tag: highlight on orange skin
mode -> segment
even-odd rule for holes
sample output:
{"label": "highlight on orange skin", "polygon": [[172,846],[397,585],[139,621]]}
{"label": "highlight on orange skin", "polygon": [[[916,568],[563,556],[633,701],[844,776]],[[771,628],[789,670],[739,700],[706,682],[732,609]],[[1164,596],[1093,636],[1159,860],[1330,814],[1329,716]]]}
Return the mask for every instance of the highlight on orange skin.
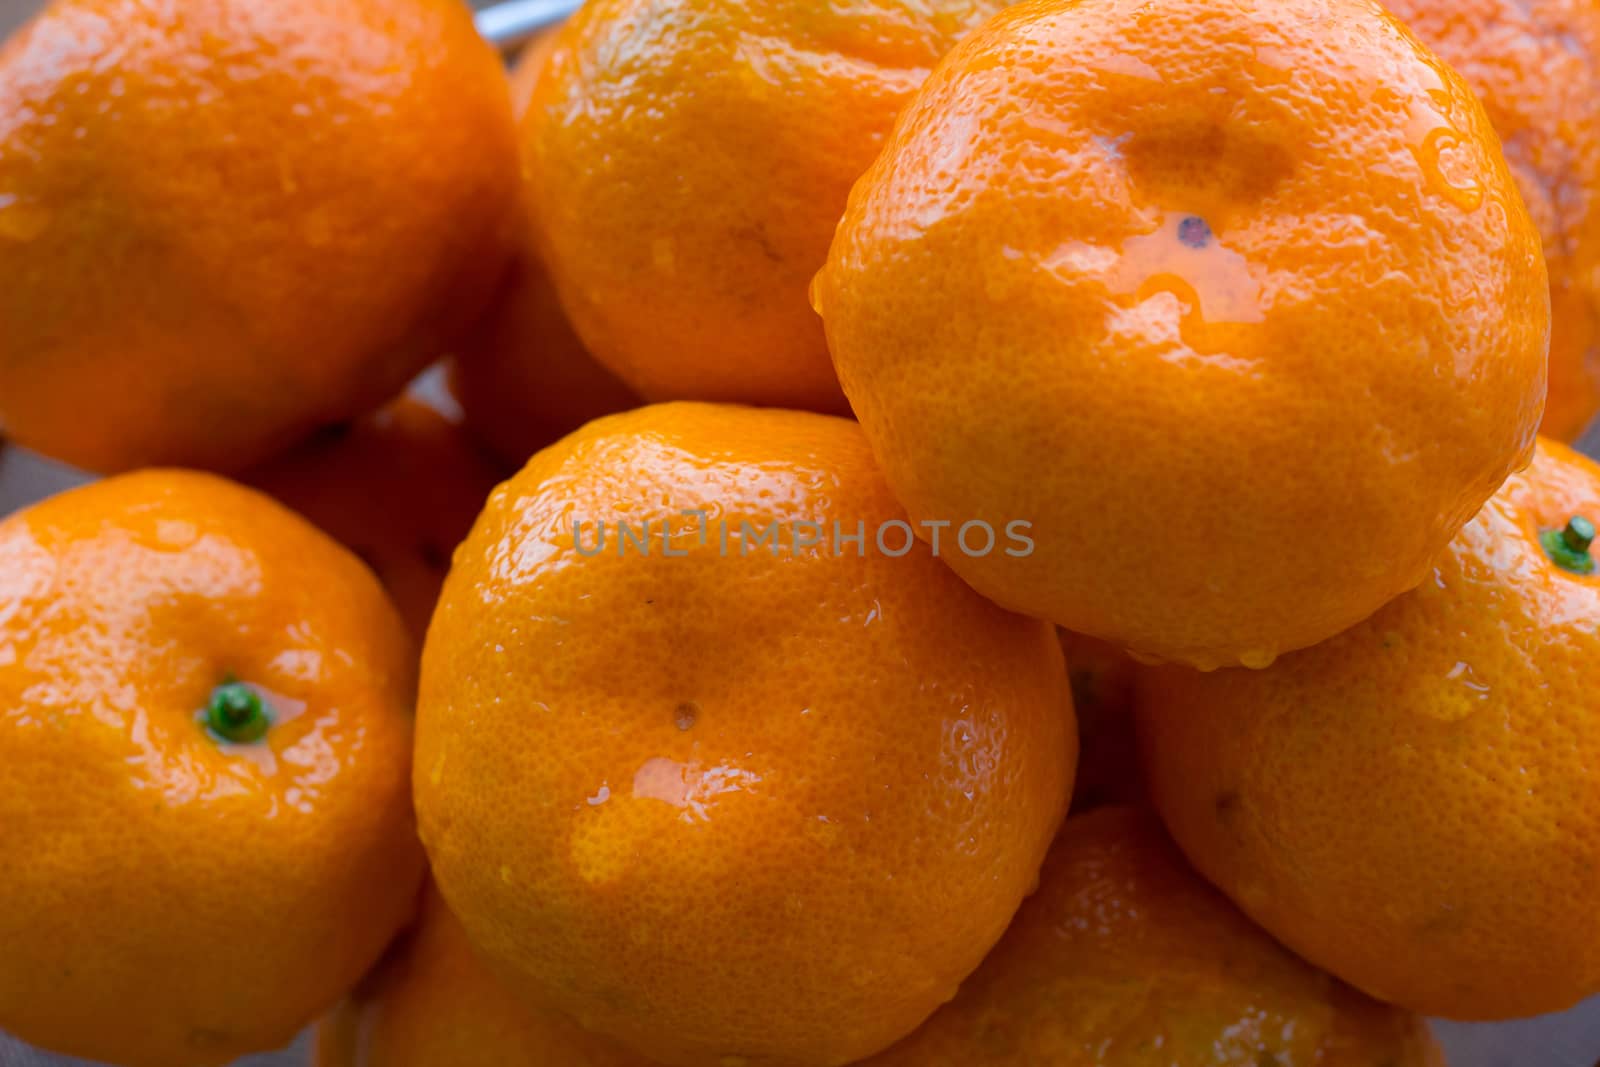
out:
{"label": "highlight on orange skin", "polygon": [[408,794],[415,655],[401,620],[371,574],[346,550],[266,496],[206,474],[156,470],[96,482],[37,503],[0,522],[0,843],[0,1029],[45,1050],[136,1067],[206,1067],[283,1046],[358,980],[409,916],[423,869]]}
{"label": "highlight on orange skin", "polygon": [[375,572],[401,611],[419,648],[455,549],[466,535],[501,474],[458,424],[420,399],[405,395],[374,414],[349,425],[325,430],[291,451],[246,473],[242,478],[300,513],[361,557]]}
{"label": "highlight on orange skin", "polygon": [[1551,285],[1552,320],[1548,399],[1540,433],[1565,441],[1575,440],[1600,408],[1600,107],[1600,8],[1585,0],[1393,0],[1385,5],[1471,85],[1484,105],[1502,143],[1510,168],[1541,237]]}
{"label": "highlight on orange skin", "polygon": [[1340,632],[1425,577],[1435,554],[1530,452],[1546,392],[1549,292],[1539,240],[1486,115],[1466,84],[1372,0],[1150,0],[1134,12],[1114,0],[1030,0],[1011,6],[962,41],[927,79],[852,196],[813,292],[844,388],[896,494],[916,521],[957,516],[1032,523],[1037,549],[1030,556],[947,560],[975,589],[1005,606],[1153,658],[1198,666],[1257,665]]}
{"label": "highlight on orange skin", "polygon": [[1283,658],[1264,672],[1228,670],[1205,675],[1169,667],[1140,675],[1136,712],[1148,786],[1172,833],[1198,868],[1277,938],[1304,957],[1375,996],[1432,1015],[1467,1020],[1507,1019],[1561,1010],[1600,991],[1600,918],[1593,907],[1593,871],[1600,867],[1600,780],[1593,771],[1600,731],[1594,696],[1600,652],[1600,581],[1588,543],[1600,512],[1600,467],[1557,442],[1542,440],[1531,467],[1511,478],[1436,562],[1429,580],[1334,639]]}
{"label": "highlight on orange skin", "polygon": [[[455,559],[424,650],[414,787],[421,831],[442,896],[513,991],[663,1064],[696,1065],[742,1058],[755,1067],[851,1062],[899,1039],[947,998],[999,937],[1030,885],[1067,804],[1076,752],[1069,690],[1054,630],[983,601],[917,541],[903,556],[768,541],[758,531],[810,522],[871,530],[902,517],[855,423],[822,415],[699,404],[667,404],[600,419],[542,452],[496,493]],[[649,524],[648,548],[620,548],[615,523]]]}

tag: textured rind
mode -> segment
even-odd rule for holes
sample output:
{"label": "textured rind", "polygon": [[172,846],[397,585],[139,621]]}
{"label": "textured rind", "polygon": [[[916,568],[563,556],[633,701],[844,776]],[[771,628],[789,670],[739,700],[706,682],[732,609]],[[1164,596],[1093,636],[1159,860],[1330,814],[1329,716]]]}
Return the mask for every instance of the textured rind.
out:
{"label": "textured rind", "polygon": [[897,114],[938,59],[965,33],[1005,5],[1002,0],[762,0],[590,0],[558,34],[529,112],[528,169],[539,246],[578,334],[595,356],[645,399],[731,401],[835,412],[846,410],[820,326],[808,304],[807,289],[822,262],[851,185],[877,154]]}
{"label": "textured rind", "polygon": [[470,12],[459,0],[218,0],[194,4],[147,0],[55,0],[0,51],[0,416],[7,436],[56,458],[100,472],[171,463],[237,472],[323,424],[343,421],[376,407],[447,347],[484,306],[509,252],[519,167],[505,78],[495,51],[475,34]]}
{"label": "textured rind", "polygon": [[894,490],[915,519],[1031,521],[1038,549],[1029,557],[949,560],[976,589],[1004,605],[1153,657],[1208,667],[1266,661],[1334,634],[1424,578],[1430,560],[1530,451],[1544,399],[1549,297],[1539,243],[1483,111],[1463,81],[1368,1],[1030,0],[1007,9],[952,50],[903,114],[881,157],[857,184],[814,292],[843,385]]}
{"label": "textured rind", "polygon": [[[1053,630],[984,602],[920,545],[903,558],[755,548],[740,556],[739,524],[813,520],[870,530],[900,515],[855,424],[828,416],[675,403],[600,420],[542,453],[495,494],[455,561],[425,646],[415,779],[420,826],[441,890],[477,945],[520,991],[659,1061],[684,1067],[837,1065],[865,1056],[903,1036],[947,998],[998,938],[1032,882],[1069,797],[1076,747],[1065,672]],[[573,550],[575,519],[591,552],[600,520],[656,530],[649,558],[633,548],[583,557]],[[682,509],[705,509],[713,525],[704,545]],[[661,556],[658,522],[674,523],[673,557]],[[729,556],[721,554],[719,522],[731,529]]]}
{"label": "textured rind", "polygon": [[954,1000],[911,1037],[861,1067],[1263,1067],[1444,1067],[1423,1019],[1363,996],[1295,957],[1248,920],[1186,864],[1153,815],[1142,809],[1110,807],[1068,820],[1045,862],[1038,889],[1022,906],[1006,935]]}
{"label": "textured rind", "polygon": [[[0,935],[0,1028],[42,1048],[130,1067],[203,1067],[283,1046],[351,988],[410,914],[422,868],[408,795],[415,667],[403,624],[376,581],[353,555],[265,496],[204,474],[155,470],[116,478],[61,494],[0,521]],[[230,678],[259,687],[276,721],[261,742],[240,748],[215,741],[200,717],[214,687]]]}
{"label": "textured rind", "polygon": [[1563,446],[1544,440],[1530,469],[1514,477],[1457,537],[1421,586],[1333,640],[1283,658],[1265,672],[1231,670],[1205,675],[1170,667],[1140,677],[1137,719],[1150,791],[1177,840],[1199,868],[1287,946],[1375,996],[1433,1015],[1476,1020],[1501,1019],[1561,1010],[1600,990],[1600,917],[1593,906],[1600,853],[1600,785],[1595,765],[1600,733],[1592,666],[1600,657],[1600,579],[1557,569],[1538,544],[1541,530],[1561,528],[1572,514],[1600,515],[1600,468]]}
{"label": "textured rind", "polygon": [[1384,5],[1466,80],[1478,95],[1502,143],[1511,171],[1541,237],[1551,283],[1552,317],[1548,398],[1540,433],[1566,441],[1576,438],[1600,408],[1600,7],[1588,0],[1392,0]]}

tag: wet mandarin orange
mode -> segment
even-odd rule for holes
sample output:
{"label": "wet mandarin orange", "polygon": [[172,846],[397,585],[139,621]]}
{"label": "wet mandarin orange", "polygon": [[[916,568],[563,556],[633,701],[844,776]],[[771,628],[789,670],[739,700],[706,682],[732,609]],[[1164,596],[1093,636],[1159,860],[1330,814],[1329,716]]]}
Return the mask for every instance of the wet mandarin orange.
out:
{"label": "wet mandarin orange", "polygon": [[1569,440],[1576,437],[1600,408],[1600,106],[1600,8],[1587,0],[1387,0],[1385,6],[1460,74],[1477,93],[1503,143],[1507,160],[1542,240],[1551,283],[1552,318],[1548,397],[1541,433]]}
{"label": "wet mandarin orange", "polygon": [[[449,388],[464,411],[469,429],[505,462],[519,467],[536,451],[595,418],[641,405],[635,394],[587,352],[566,318],[552,284],[531,243],[531,234],[524,229],[513,266],[490,310],[465,341],[460,356],[450,363]],[[531,45],[512,73],[513,106],[520,119],[526,113],[532,90],[554,39],[548,33]],[[531,209],[523,204],[524,219],[531,218]]]}
{"label": "wet mandarin orange", "polygon": [[1444,1067],[1423,1020],[1369,999],[1299,960],[1267,936],[1189,868],[1150,813],[1113,806],[1068,820],[1044,865],[1039,890],[1024,903],[1006,936],[957,995],[914,1035],[861,1067]]}
{"label": "wet mandarin orange", "polygon": [[515,138],[503,71],[460,0],[222,0],[178,5],[150,0],[55,0],[0,51],[0,422],[10,437],[59,459],[102,472],[165,463],[238,470],[323,424],[344,421],[378,406],[454,339],[488,299],[508,254],[518,176]]}
{"label": "wet mandarin orange", "polygon": [[420,923],[395,946],[379,968],[333,1014],[319,1025],[315,1045],[315,1067],[654,1067],[649,1061],[619,1049],[554,1013],[534,1010],[506,991],[471,946],[463,930],[435,891],[426,893]]}
{"label": "wet mandarin orange", "polygon": [[1600,779],[1593,770],[1600,733],[1593,664],[1600,661],[1600,582],[1585,544],[1600,513],[1600,468],[1557,443],[1543,441],[1530,469],[1513,477],[1438,559],[1429,580],[1358,626],[1259,672],[1231,670],[1204,675],[1171,667],[1139,678],[1137,716],[1149,788],[1176,838],[1198,867],[1286,945],[1374,996],[1431,1014],[1467,1019],[1502,1018],[1558,1010],[1600,990],[1600,918],[1593,907],[1594,871],[1600,864]]}
{"label": "wet mandarin orange", "polygon": [[1135,663],[1124,652],[1106,643],[1062,630],[1059,637],[1068,671],[1079,734],[1079,760],[1075,777],[1072,810],[1077,812],[1112,803],[1135,803],[1143,798],[1133,718]]}
{"label": "wet mandarin orange", "polygon": [[441,891],[473,941],[521,997],[554,1009],[654,1060],[686,1067],[831,1067],[874,1053],[906,1034],[947,998],[999,937],[1034,878],[1070,795],[1075,743],[1066,675],[1053,629],[984,602],[912,536],[855,423],[828,416],[680,402],[601,419],[542,452],[495,494],[454,562],[424,649],[415,776],[418,821]]}
{"label": "wet mandarin orange", "polygon": [[820,325],[807,304],[807,287],[823,260],[851,185],[876,155],[899,110],[943,53],[1005,0],[852,0],[824,5],[807,0],[590,0],[558,35],[528,111],[528,168],[538,244],[579,335],[598,359],[648,400],[724,400],[833,411],[846,410]]}
{"label": "wet mandarin orange", "polygon": [[1337,633],[1424,578],[1434,556],[1530,451],[1543,402],[1550,298],[1538,239],[1483,110],[1465,83],[1371,0],[1152,0],[1135,11],[1113,0],[1028,0],[1007,9],[953,49],[905,111],[881,156],[856,186],[814,294],[844,387],[896,493],[916,521],[1030,522],[1033,553],[948,559],[977,590],[1004,605],[1155,658],[1200,665],[1259,664]]}
{"label": "wet mandarin orange", "polygon": [[454,549],[463,540],[500,476],[495,466],[453,420],[420,400],[406,395],[354,424],[329,428],[285,454],[244,474],[244,480],[293,508],[360,556],[376,573],[401,612],[420,647]]}
{"label": "wet mandarin orange", "polygon": [[133,1067],[225,1064],[241,1054],[279,1047],[345,995],[411,913],[422,868],[408,797],[414,665],[405,627],[379,585],[357,559],[306,522],[260,494],[207,474],[153,470],[99,482],[50,498],[0,522],[0,880],[0,1028],[43,1048]]}

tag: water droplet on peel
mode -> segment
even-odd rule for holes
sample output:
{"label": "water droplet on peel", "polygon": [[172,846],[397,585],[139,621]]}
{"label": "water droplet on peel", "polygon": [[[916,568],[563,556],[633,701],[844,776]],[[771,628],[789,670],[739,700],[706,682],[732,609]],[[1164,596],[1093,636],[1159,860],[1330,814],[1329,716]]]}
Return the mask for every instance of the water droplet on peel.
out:
{"label": "water droplet on peel", "polygon": [[604,804],[610,799],[611,793],[608,784],[602,784],[595,794],[586,798],[587,804],[592,807],[597,807]]}
{"label": "water droplet on peel", "polygon": [[1242,652],[1239,656],[1239,661],[1241,665],[1249,669],[1262,670],[1270,667],[1277,658],[1276,653],[1268,650],[1255,649]]}

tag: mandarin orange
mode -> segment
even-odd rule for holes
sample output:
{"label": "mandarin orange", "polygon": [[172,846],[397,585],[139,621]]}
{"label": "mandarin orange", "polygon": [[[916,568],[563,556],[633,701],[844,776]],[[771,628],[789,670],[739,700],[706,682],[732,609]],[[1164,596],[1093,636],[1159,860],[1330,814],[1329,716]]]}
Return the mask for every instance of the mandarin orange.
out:
{"label": "mandarin orange", "polygon": [[209,1065],[285,1044],[354,985],[411,913],[422,868],[408,797],[414,664],[404,625],[378,584],[354,556],[269,498],[210,475],[153,470],[100,482],[61,494],[0,521],[0,921],[0,1028],[44,1048],[133,1067]]}
{"label": "mandarin orange", "polygon": [[474,942],[520,996],[562,1012],[650,1058],[685,1067],[833,1067],[875,1052],[903,1036],[953,993],[997,939],[1031,885],[1070,795],[1075,745],[1068,684],[1054,631],[982,600],[912,536],[855,423],[822,415],[679,403],[603,418],[540,453],[494,496],[455,560],[424,649],[414,789],[421,830],[442,893]]}
{"label": "mandarin orange", "polygon": [[473,949],[457,920],[430,886],[419,922],[391,951],[382,964],[317,1030],[314,1067],[652,1067],[651,1063],[587,1033],[557,1014],[533,1009],[506,991]]}
{"label": "mandarin orange", "polygon": [[1109,808],[1069,819],[1045,862],[1038,891],[1024,903],[1005,937],[953,1000],[911,1037],[861,1067],[1414,1067],[1444,1067],[1442,1058],[1422,1019],[1369,999],[1301,961],[1267,936],[1189,868],[1152,815],[1132,808]]}
{"label": "mandarin orange", "polygon": [[1575,439],[1600,408],[1600,7],[1589,0],[1386,0],[1385,6],[1466,79],[1479,96],[1503,144],[1508,162],[1542,240],[1551,283],[1552,321],[1548,399],[1540,432],[1566,440]]}
{"label": "mandarin orange", "polygon": [[857,185],[814,293],[844,387],[896,493],[916,521],[1031,523],[1033,552],[948,559],[977,590],[1006,606],[1151,657],[1209,667],[1268,663],[1276,654],[1330,637],[1422,580],[1437,552],[1530,452],[1544,397],[1550,297],[1538,239],[1483,109],[1465,83],[1372,0],[1151,0],[1134,11],[1114,0],[1029,0],[1005,10],[951,51],[902,116],[883,153]]}
{"label": "mandarin orange", "polygon": [[[462,352],[450,363],[449,388],[463,410],[470,430],[504,462],[519,467],[536,451],[595,418],[636,407],[642,403],[633,392],[588,353],[567,320],[548,275],[531,244],[531,234],[524,227],[514,263],[491,308],[463,344]],[[547,33],[530,45],[511,74],[512,101],[524,136],[529,135],[525,116],[534,85],[555,38]],[[522,204],[523,218],[532,218],[531,206]]]}
{"label": "mandarin orange", "polygon": [[420,647],[454,549],[463,540],[499,477],[498,470],[454,421],[419,399],[405,396],[354,424],[329,428],[289,452],[245,473],[242,479],[293,508],[361,557],[375,572],[401,612]]}
{"label": "mandarin orange", "polygon": [[1600,583],[1584,543],[1600,516],[1600,468],[1555,442],[1543,442],[1530,469],[1512,478],[1435,563],[1430,580],[1362,623],[1320,645],[1285,657],[1266,672],[1230,670],[1207,675],[1171,667],[1139,678],[1137,717],[1149,788],[1175,837],[1197,867],[1288,947],[1374,996],[1433,1015],[1486,1020],[1554,1011],[1600,991],[1600,918],[1592,904],[1600,858],[1600,711],[1595,705]]}
{"label": "mandarin orange", "polygon": [[842,412],[845,408],[820,325],[807,304],[807,286],[823,261],[851,185],[876,155],[896,115],[941,55],[1006,0],[859,0],[822,4],[807,0],[590,0],[560,32],[537,85],[527,120],[528,165],[538,244],[579,335],[597,358],[645,398],[735,401]]}
{"label": "mandarin orange", "polygon": [[215,0],[191,5],[145,0],[54,0],[0,51],[0,421],[9,437],[54,457],[99,472],[167,463],[235,470],[262,459],[322,424],[341,422],[378,406],[456,338],[489,297],[509,251],[518,174],[515,138],[503,71],[459,0]]}

